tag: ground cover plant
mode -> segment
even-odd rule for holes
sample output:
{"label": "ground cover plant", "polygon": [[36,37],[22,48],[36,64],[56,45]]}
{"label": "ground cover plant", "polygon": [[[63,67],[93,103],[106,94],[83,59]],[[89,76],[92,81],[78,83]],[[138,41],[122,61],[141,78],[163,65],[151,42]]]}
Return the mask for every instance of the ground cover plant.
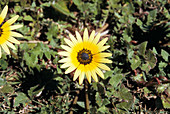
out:
{"label": "ground cover plant", "polygon": [[[0,12],[5,12],[4,8],[8,8],[6,16],[4,17],[5,13],[1,13],[0,18],[0,69],[0,112],[3,113],[91,113],[112,113],[116,114],[127,113],[168,113],[170,108],[170,93],[169,54],[170,18],[169,14],[170,0],[0,0]],[[69,48],[63,47],[63,45],[73,45],[67,40],[73,38],[70,34],[77,38],[77,36],[81,36],[84,42],[84,35],[90,37],[91,33],[93,37],[99,38],[99,42],[105,43],[101,47],[108,46],[104,51],[105,55],[101,54],[98,58],[107,57],[106,61],[102,61],[100,72],[96,66],[96,71],[88,73],[82,68],[80,73],[76,72],[74,66],[67,61],[62,63],[66,53],[63,54],[63,51],[67,52]],[[96,60],[93,51],[97,51],[93,48],[82,49],[78,52],[79,56],[76,59],[80,62],[72,62],[76,64],[80,63],[86,65]],[[81,72],[85,72],[86,76],[80,75]],[[7,33],[5,29],[11,27],[8,31]],[[5,27],[5,22],[10,23]],[[70,58],[77,57],[73,54]],[[11,39],[11,35],[17,40]],[[87,68],[92,69],[92,65]],[[13,21],[7,21],[12,18]],[[66,68],[66,66],[73,68]]]}

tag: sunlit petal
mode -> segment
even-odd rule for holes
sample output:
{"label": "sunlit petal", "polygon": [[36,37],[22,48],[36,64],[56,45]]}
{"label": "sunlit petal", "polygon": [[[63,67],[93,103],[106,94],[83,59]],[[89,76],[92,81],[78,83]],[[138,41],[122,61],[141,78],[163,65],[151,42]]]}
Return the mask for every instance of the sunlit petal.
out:
{"label": "sunlit petal", "polygon": [[92,42],[92,43],[97,44],[99,41],[100,37],[100,33],[98,33]]}
{"label": "sunlit petal", "polygon": [[5,43],[0,45],[2,46],[2,47],[4,51],[8,54],[10,54],[10,53],[9,49]]}
{"label": "sunlit petal", "polygon": [[94,29],[90,35],[89,42],[92,42],[94,40],[95,34],[95,32]]}
{"label": "sunlit petal", "polygon": [[20,44],[20,42],[11,36],[12,37],[9,37],[8,41],[12,42],[13,43]]}
{"label": "sunlit petal", "polygon": [[0,25],[2,23],[7,14],[8,8],[7,4],[3,9],[0,15]]}
{"label": "sunlit petal", "polygon": [[23,25],[12,25],[11,27],[10,25],[10,30],[13,30],[23,27]]}
{"label": "sunlit petal", "polygon": [[74,81],[78,78],[81,73],[81,70],[77,69],[76,70],[73,78],[73,82]]}
{"label": "sunlit petal", "polygon": [[70,54],[71,53],[64,51],[62,51],[57,53],[60,55],[63,56],[69,56]]}
{"label": "sunlit petal", "polygon": [[99,63],[97,66],[102,69],[109,71],[110,71],[110,68],[104,64]]}
{"label": "sunlit petal", "polygon": [[71,34],[69,34],[69,36],[71,40],[75,45],[77,42],[76,38]]}
{"label": "sunlit petal", "polygon": [[70,62],[70,58],[64,58],[58,61],[60,63]]}
{"label": "sunlit petal", "polygon": [[74,45],[71,41],[65,38],[64,37],[64,41],[71,47],[75,46]]}
{"label": "sunlit petal", "polygon": [[85,72],[81,72],[80,76],[79,77],[79,84],[81,85],[83,82],[85,74]]}
{"label": "sunlit petal", "polygon": [[88,31],[86,27],[83,34],[83,39],[84,43],[86,41],[88,41]]}
{"label": "sunlit petal", "polygon": [[100,48],[102,48],[105,43],[107,42],[108,38],[105,38],[96,45]]}
{"label": "sunlit petal", "polygon": [[11,43],[7,41],[6,40],[6,44],[13,49],[16,50],[16,47]]}
{"label": "sunlit petal", "polygon": [[61,45],[61,47],[65,50],[69,52],[71,52],[72,49],[69,47],[65,45]]}
{"label": "sunlit petal", "polygon": [[104,79],[104,75],[102,71],[98,68],[96,68],[95,71],[100,77]]}
{"label": "sunlit petal", "polygon": [[15,32],[10,32],[11,34],[11,36],[16,37],[23,37],[23,35],[19,33]]}
{"label": "sunlit petal", "polygon": [[73,66],[70,66],[65,72],[65,74],[67,74],[75,70],[77,68]]}
{"label": "sunlit petal", "polygon": [[78,42],[82,42],[82,38],[80,34],[78,34],[80,33],[76,31],[75,34],[76,32],[76,37],[78,41]]}
{"label": "sunlit petal", "polygon": [[15,16],[4,23],[2,27],[3,28],[7,27],[11,25],[17,20],[19,16],[17,15]]}

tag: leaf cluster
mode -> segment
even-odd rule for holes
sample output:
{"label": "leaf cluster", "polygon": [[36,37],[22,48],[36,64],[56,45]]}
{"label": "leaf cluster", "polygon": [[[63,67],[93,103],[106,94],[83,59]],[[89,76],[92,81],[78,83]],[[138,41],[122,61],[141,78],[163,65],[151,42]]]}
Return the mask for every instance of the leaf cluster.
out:
{"label": "leaf cluster", "polygon": [[89,113],[96,113],[164,113],[168,112],[170,105],[170,91],[169,80],[170,76],[169,71],[169,38],[170,34],[169,23],[169,5],[168,0],[110,0],[1,0],[0,3],[0,10],[8,3],[9,9],[7,19],[8,19],[17,14],[20,16],[17,22],[18,23],[25,25],[16,31],[22,33],[25,38],[17,38],[21,43],[20,45],[16,45],[17,50],[10,50],[11,55],[6,55],[4,51],[0,60],[0,113],[7,113],[68,113],[72,111],[76,113],[84,113],[87,111],[85,105],[85,89],[83,85],[78,85],[78,81],[72,82],[73,73],[66,75],[58,62],[62,57],[58,55],[58,52],[62,50],[60,45],[65,43],[64,42],[63,38],[68,38],[68,33],[75,34],[75,30],[79,31],[81,34],[86,26],[90,31],[95,30],[101,33],[101,39],[105,37],[110,38],[107,44],[111,47],[106,51],[111,52],[113,56],[108,58],[114,62],[108,65],[112,70],[105,72],[105,80],[100,79],[98,83],[94,82],[88,85],[88,92],[90,104]]}

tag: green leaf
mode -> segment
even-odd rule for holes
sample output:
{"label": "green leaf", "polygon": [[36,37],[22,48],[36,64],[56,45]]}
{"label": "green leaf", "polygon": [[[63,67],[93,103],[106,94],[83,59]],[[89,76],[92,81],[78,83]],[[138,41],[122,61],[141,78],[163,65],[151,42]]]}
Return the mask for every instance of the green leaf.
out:
{"label": "green leaf", "polygon": [[68,8],[67,9],[67,4],[65,0],[61,0],[56,3],[52,4],[52,7],[56,9],[55,10],[59,11],[59,12],[64,14],[65,15],[70,16],[70,12]]}
{"label": "green leaf", "polygon": [[102,104],[102,99],[98,91],[95,96],[96,102],[97,103],[99,107],[101,107],[103,103]]}
{"label": "green leaf", "polygon": [[160,62],[158,67],[161,68],[165,68],[167,65],[167,63],[160,61],[162,62]]}
{"label": "green leaf", "polygon": [[156,19],[157,13],[157,9],[150,11],[148,16],[147,19],[147,25],[148,25]]}
{"label": "green leaf", "polygon": [[161,55],[164,60],[168,62],[169,53],[162,49],[161,50]]}
{"label": "green leaf", "polygon": [[38,97],[40,93],[41,95],[41,93],[44,88],[44,87],[39,88],[39,85],[37,85],[35,86],[30,88],[30,90],[28,90],[28,94],[30,97],[31,98],[32,98],[38,95]]}
{"label": "green leaf", "polygon": [[109,82],[112,86],[117,87],[117,86],[124,77],[122,74],[115,74],[117,75],[113,75],[110,80]]}
{"label": "green leaf", "polygon": [[14,88],[10,85],[7,84],[3,86],[2,87],[0,90],[0,92],[5,93],[10,93],[14,91]]}
{"label": "green leaf", "polygon": [[104,107],[106,106],[101,106],[103,107],[99,107],[97,110],[97,113],[101,112],[102,113],[108,113],[109,112],[108,108]]}
{"label": "green leaf", "polygon": [[[0,86],[2,86],[7,82],[2,78],[0,76]],[[2,87],[0,87],[0,88],[1,88]]]}
{"label": "green leaf", "polygon": [[77,103],[80,107],[85,108],[85,103],[82,101],[78,101]]}
{"label": "green leaf", "polygon": [[106,97],[103,101],[103,104],[101,105],[105,105],[103,106],[110,104],[110,102]]}
{"label": "green leaf", "polygon": [[[166,88],[164,88],[166,95],[167,93],[167,96],[162,94],[161,97],[162,103],[164,108],[169,109],[170,109],[170,97],[168,95],[170,95],[170,84],[165,84],[167,85]],[[163,85],[162,84],[162,86],[163,86]]]}
{"label": "green leaf", "polygon": [[33,18],[29,15],[28,15],[24,17],[24,20],[27,21],[33,21]]}
{"label": "green leaf", "polygon": [[133,59],[132,57],[132,60],[129,62],[131,62],[131,66],[132,70],[134,70],[138,67],[140,66],[141,62],[140,58],[138,58],[140,57],[136,55]]}
{"label": "green leaf", "polygon": [[170,104],[169,101],[170,103],[170,98],[164,98],[163,94],[162,96],[162,100],[163,106],[165,109],[170,109]]}
{"label": "green leaf", "polygon": [[[126,110],[128,110],[132,107],[133,103],[133,96],[129,91],[124,85],[121,85],[120,91],[117,93],[118,96],[121,101],[121,103],[119,103],[115,106],[119,109],[119,111],[123,113],[124,112],[126,111],[123,111]],[[122,109],[123,109],[125,109],[123,110]]]}
{"label": "green leaf", "polygon": [[8,64],[5,60],[1,59],[0,60],[0,68],[5,69],[8,67]]}
{"label": "green leaf", "polygon": [[156,66],[157,60],[156,56],[151,50],[148,50],[147,54],[146,52],[146,62],[148,66],[148,69],[152,69]]}
{"label": "green leaf", "polygon": [[14,107],[18,106],[22,103],[24,106],[25,108],[26,103],[30,102],[30,100],[24,93],[18,92],[17,95],[16,99],[15,97]]}
{"label": "green leaf", "polygon": [[142,26],[143,24],[141,20],[139,20],[138,18],[136,23],[138,26]]}
{"label": "green leaf", "polygon": [[50,52],[48,50],[47,52],[46,50],[45,55],[47,58],[48,59],[50,60],[51,58]]}
{"label": "green leaf", "polygon": [[97,90],[100,94],[104,94],[105,92],[105,88],[103,84],[101,83],[97,83]]}
{"label": "green leaf", "polygon": [[153,47],[153,52],[154,54],[158,54],[156,49],[157,48]]}
{"label": "green leaf", "polygon": [[146,48],[148,42],[146,41],[142,43],[139,45],[139,54],[143,56],[144,58],[145,54]]}

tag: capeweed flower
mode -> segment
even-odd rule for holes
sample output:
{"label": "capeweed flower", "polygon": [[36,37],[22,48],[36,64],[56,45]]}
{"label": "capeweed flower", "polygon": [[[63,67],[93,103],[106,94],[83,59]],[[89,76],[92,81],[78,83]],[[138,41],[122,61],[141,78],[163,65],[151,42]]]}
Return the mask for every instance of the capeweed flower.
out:
{"label": "capeweed flower", "polygon": [[15,50],[16,49],[14,45],[13,44],[13,43],[18,44],[20,44],[20,42],[13,37],[23,37],[22,35],[16,32],[13,31],[11,31],[16,29],[22,27],[22,25],[12,25],[18,18],[19,16],[17,15],[10,19],[4,23],[3,22],[7,14],[8,8],[7,4],[2,11],[0,15],[0,59],[1,57],[1,47],[7,54],[11,54],[10,53],[8,46],[11,48]]}
{"label": "capeweed flower", "polygon": [[95,31],[93,30],[89,37],[87,28],[86,28],[83,35],[83,39],[77,30],[75,33],[76,34],[76,38],[71,34],[69,34],[69,36],[71,40],[65,38],[64,41],[65,41],[67,45],[61,45],[61,47],[66,51],[59,52],[59,56],[60,55],[67,57],[60,60],[58,61],[61,63],[65,63],[63,64],[62,64],[61,68],[67,68],[67,71],[66,69],[65,74],[67,74],[75,70],[73,81],[75,81],[79,76],[79,84],[81,85],[86,75],[86,77],[89,83],[91,83],[91,77],[97,82],[98,82],[98,78],[97,75],[104,79],[104,75],[101,69],[108,70],[110,70],[110,68],[104,64],[102,63],[112,63],[112,61],[106,58],[112,56],[112,54],[111,53],[101,52],[111,47],[108,45],[104,46],[105,43],[107,42],[108,38],[104,38],[103,40],[99,41],[100,39],[100,33],[98,33],[95,37]]}

